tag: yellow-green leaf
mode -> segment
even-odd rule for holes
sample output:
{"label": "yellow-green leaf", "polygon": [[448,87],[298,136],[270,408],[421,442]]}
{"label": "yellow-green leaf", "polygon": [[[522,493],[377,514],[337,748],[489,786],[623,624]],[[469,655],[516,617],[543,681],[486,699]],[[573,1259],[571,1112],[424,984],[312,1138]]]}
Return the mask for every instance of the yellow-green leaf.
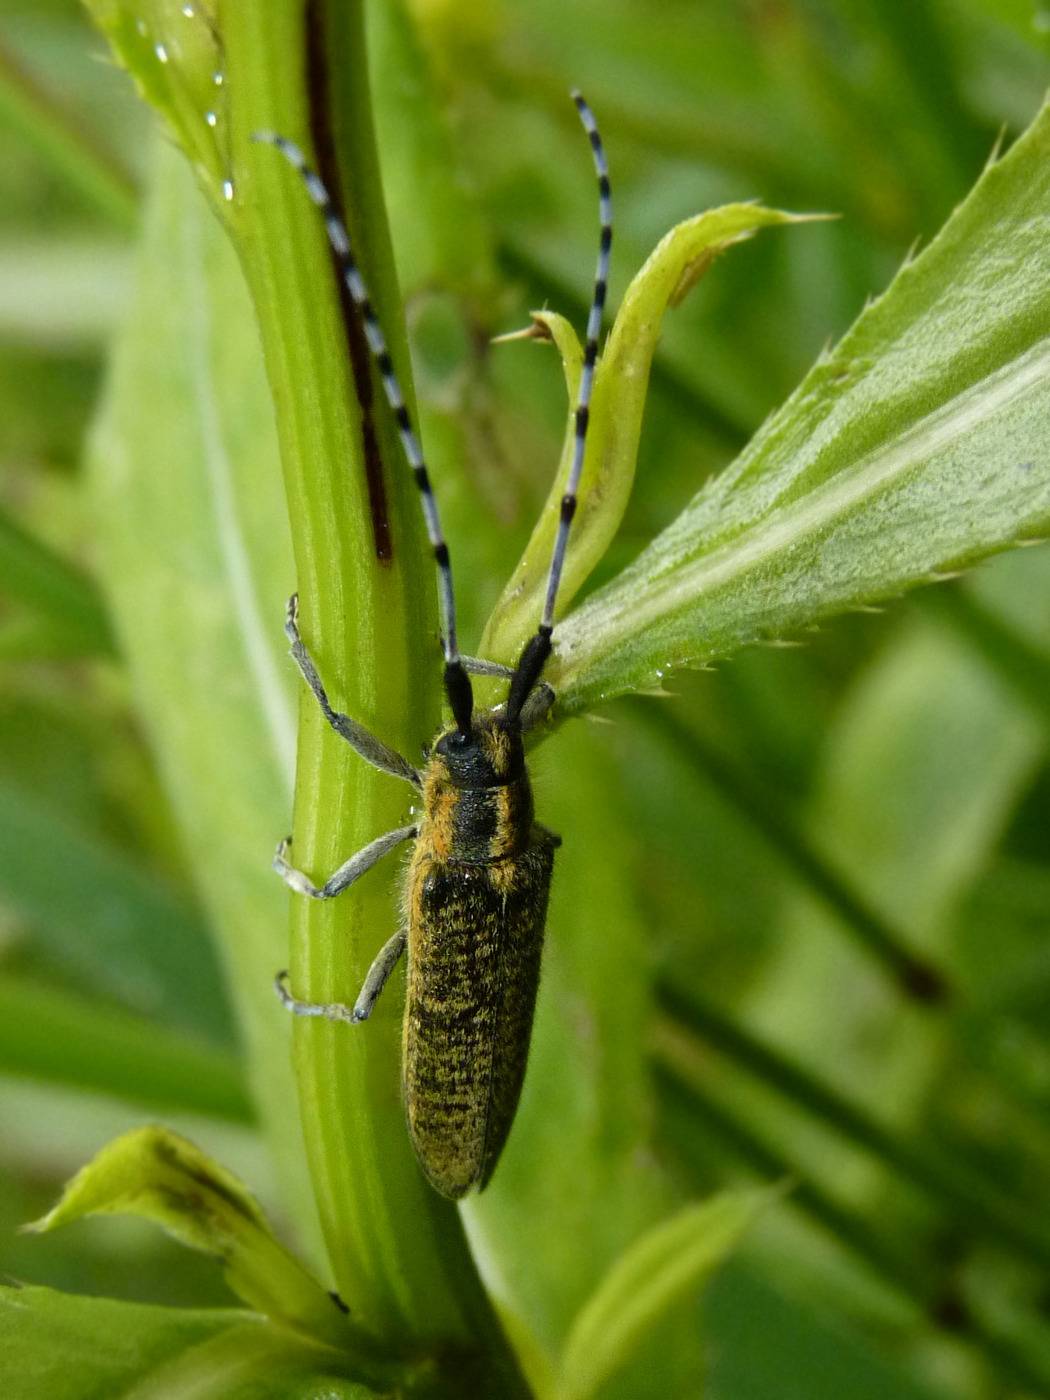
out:
{"label": "yellow-green leaf", "polygon": [[374,1375],[357,1364],[352,1356],[272,1324],[256,1314],[233,1308],[189,1309],[67,1294],[46,1288],[4,1285],[0,1287],[0,1392],[6,1400],[83,1400],[87,1397],[120,1397],[125,1400],[305,1400],[363,1400],[392,1394],[391,1378],[401,1379],[392,1368]]}
{"label": "yellow-green leaf", "polygon": [[180,1135],[157,1125],[132,1130],[108,1145],[74,1177],[53,1209],[26,1229],[43,1232],[93,1213],[134,1214],[152,1220],[184,1245],[221,1260],[230,1288],[247,1304],[277,1322],[335,1344],[361,1346],[363,1338],[335,1300],[275,1238],[257,1202],[240,1181]]}
{"label": "yellow-green leaf", "polygon": [[[666,234],[629,286],[596,369],[585,462],[579,488],[579,503],[560,587],[558,613],[562,615],[612,540],[621,520],[631,491],[651,365],[665,311],[679,303],[721,251],[766,227],[802,221],[815,216],[794,215],[749,204],[734,204],[711,210],[683,222]],[[491,617],[481,643],[481,655],[511,662],[539,616],[572,453],[575,403],[583,357],[575,333],[563,317],[536,312],[530,338],[553,339],[562,355],[570,409],[558,472],[529,543]]]}
{"label": "yellow-green leaf", "polygon": [[727,1191],[701,1204],[688,1207],[644,1234],[616,1261],[577,1316],[564,1345],[559,1374],[554,1390],[555,1400],[589,1400],[626,1364],[648,1333],[674,1304],[690,1295],[730,1253],[756,1215],[781,1189]]}
{"label": "yellow-green leaf", "polygon": [[160,113],[217,202],[228,202],[233,192],[230,180],[228,135],[226,128],[226,87],[215,0],[86,0],[87,10],[109,41],[116,59],[129,72],[144,99]]}

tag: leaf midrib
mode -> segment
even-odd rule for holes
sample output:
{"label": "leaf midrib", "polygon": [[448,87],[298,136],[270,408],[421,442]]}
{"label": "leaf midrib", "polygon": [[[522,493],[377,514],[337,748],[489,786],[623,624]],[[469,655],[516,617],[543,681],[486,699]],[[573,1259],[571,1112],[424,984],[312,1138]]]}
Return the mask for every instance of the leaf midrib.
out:
{"label": "leaf midrib", "polygon": [[822,531],[869,496],[874,496],[897,478],[954,443],[1050,377],[1050,337],[1042,339],[1015,360],[973,384],[950,401],[791,504],[773,507],[769,514],[719,546],[690,560],[667,550],[658,538],[628,572],[645,580],[644,602],[624,586],[628,577],[597,594],[559,628],[559,653],[570,662],[575,648],[585,641],[589,613],[599,608],[603,614],[602,635],[608,640],[610,628],[626,615],[632,632],[639,632],[665,618],[676,596],[691,603],[751,571],[795,541]]}

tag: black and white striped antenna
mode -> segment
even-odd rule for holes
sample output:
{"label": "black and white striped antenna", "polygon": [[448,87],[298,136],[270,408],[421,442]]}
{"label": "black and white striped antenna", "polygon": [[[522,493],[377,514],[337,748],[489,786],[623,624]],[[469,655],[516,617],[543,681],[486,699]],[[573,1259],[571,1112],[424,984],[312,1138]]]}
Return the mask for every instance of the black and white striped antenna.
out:
{"label": "black and white striped antenna", "polygon": [[258,131],[251,136],[254,141],[275,146],[300,175],[311,199],[321,212],[342,279],[357,310],[390,407],[394,415],[404,453],[418,487],[429,540],[434,553],[439,576],[445,668],[445,690],[460,734],[470,732],[473,707],[472,689],[459,652],[452,573],[448,547],[441,528],[437,504],[430,482],[420,442],[413,428],[385,338],[354,256],[349,234],[322,179],[308,163],[301,149],[293,141],[270,131]]}
{"label": "black and white striped antenna", "polygon": [[559,522],[549,571],[543,611],[538,631],[524,647],[512,680],[506,706],[507,716],[514,719],[538,680],[550,652],[555,609],[571,525],[577,506],[577,495],[584,462],[595,368],[609,273],[612,238],[612,204],[607,162],[601,138],[593,112],[580,91],[575,89],[570,93],[590,142],[598,182],[600,209],[600,241],[593,294],[587,325],[584,358],[575,413],[575,432],[572,462],[561,503]]}

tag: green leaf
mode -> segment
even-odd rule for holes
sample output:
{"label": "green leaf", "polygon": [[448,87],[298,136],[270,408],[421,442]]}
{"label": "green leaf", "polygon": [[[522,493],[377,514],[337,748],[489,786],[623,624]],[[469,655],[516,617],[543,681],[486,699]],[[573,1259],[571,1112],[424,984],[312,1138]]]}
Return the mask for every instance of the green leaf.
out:
{"label": "green leaf", "polygon": [[839,1400],[948,1400],[949,1389],[937,1384],[932,1369],[912,1365],[909,1353],[885,1352],[848,1317],[832,1321],[817,1300],[786,1278],[782,1286],[763,1278],[751,1263],[734,1260],[719,1276],[704,1299],[704,1323],[711,1345],[711,1368],[706,1395],[715,1400]]}
{"label": "green leaf", "polygon": [[377,1392],[354,1378],[357,1369],[347,1358],[266,1323],[262,1318],[235,1309],[180,1309],[69,1295],[41,1287],[0,1286],[0,1389],[7,1400],[108,1400],[117,1395],[129,1400],[293,1400],[324,1395],[329,1400],[365,1400]]}
{"label": "green leaf", "polygon": [[[839,709],[814,786],[810,817],[822,843],[866,896],[909,932],[913,946],[946,962],[951,959],[955,911],[992,856],[1011,812],[1030,781],[1042,750],[1040,726],[1008,688],[946,629],[919,617],[864,671]],[[746,1023],[880,1120],[887,1131],[908,1132],[927,1120],[947,1048],[947,1025],[915,1005],[906,1006],[845,941],[834,938],[830,916],[802,894],[788,901],[775,927],[777,952],[748,998]],[[854,1199],[882,1200],[886,1169],[860,1158],[793,1118],[789,1129],[793,1151]],[[1034,596],[1045,595],[1047,568],[1025,569]],[[750,1090],[742,1084],[733,1090],[737,1104],[751,1104]],[[1046,566],[1050,559],[1033,555],[1010,562]],[[764,1113],[775,1112],[763,1096]]]}
{"label": "green leaf", "polygon": [[0,1072],[55,1085],[66,1085],[147,1105],[156,1110],[210,1115],[239,1122],[252,1122],[253,1114],[241,1068],[231,1054],[157,1024],[156,1020],[130,1014],[108,1002],[57,990],[32,980],[7,973],[0,984]]}
{"label": "green leaf", "polygon": [[216,0],[194,0],[193,5],[175,0],[86,0],[87,10],[107,38],[119,63],[130,73],[143,98],[158,111],[193,164],[219,209],[233,197],[232,183],[227,187],[229,176],[225,78]]}
{"label": "green leaf", "polygon": [[[595,373],[586,456],[579,489],[579,504],[559,591],[559,615],[565,610],[610,543],[623,517],[632,486],[651,366],[665,312],[680,303],[722,250],[751,236],[761,228],[802,221],[805,217],[743,204],[710,210],[678,225],[664,237],[629,286]],[[532,536],[488,623],[481,644],[481,655],[512,661],[540,615],[560,511],[573,453],[575,408],[583,354],[571,325],[561,316],[535,312],[532,327],[524,337],[553,340],[561,353],[568,392],[569,414],[558,471]]]}
{"label": "green leaf", "polygon": [[732,1250],[760,1210],[780,1191],[744,1190],[725,1192],[701,1204],[688,1207],[654,1228],[628,1248],[605,1277],[576,1318],[566,1342],[554,1391],[558,1400],[584,1400],[598,1394],[604,1384],[624,1366],[646,1335],[673,1305],[691,1295]]}
{"label": "green leaf", "polygon": [[[23,413],[47,414],[47,390],[42,379],[51,371],[50,392],[60,403],[66,398],[65,411],[69,413],[71,396],[49,357],[59,354],[92,355],[107,343],[124,312],[131,260],[127,246],[112,237],[31,237],[7,247],[0,244],[0,332],[9,355],[17,348],[24,364],[30,352],[40,356],[42,382],[29,385],[20,377],[9,389],[23,397]],[[83,426],[79,413],[76,426]]]}
{"label": "green leaf", "polygon": [[72,1179],[58,1203],[44,1217],[25,1228],[42,1233],[87,1215],[106,1213],[139,1215],[151,1219],[186,1246],[221,1259],[229,1287],[248,1305],[275,1321],[335,1345],[360,1344],[362,1336],[328,1292],[276,1241],[260,1207],[241,1182],[184,1138],[163,1127],[149,1126],[133,1130],[108,1145]]}
{"label": "green leaf", "polygon": [[21,527],[4,512],[0,511],[0,588],[9,599],[17,599],[53,624],[65,641],[68,654],[103,654],[113,652],[113,640],[104,607],[90,579]]}
{"label": "green leaf", "polygon": [[[21,141],[33,149],[43,164],[52,168],[65,182],[116,224],[126,228],[134,225],[136,202],[132,180],[116,159],[93,140],[86,124],[69,112],[54,92],[41,86],[6,45],[0,45],[0,121],[14,129]],[[54,86],[54,76],[48,72],[48,81]]]}
{"label": "green leaf", "polygon": [[866,310],[835,351],[822,357],[781,411],[768,421],[735,464],[698,496],[631,566],[560,624],[549,674],[565,714],[631,689],[651,686],[672,667],[702,664],[752,642],[777,639],[845,609],[862,606],[1050,530],[1050,460],[1045,451],[1045,425],[1050,403],[1050,266],[1043,255],[1050,213],[1050,112],[1046,108],[1004,159],[986,169],[971,194],[923,256],[903,267],[886,295]]}
{"label": "green leaf", "polygon": [[30,928],[34,941],[91,987],[114,996],[130,1006],[219,1039],[228,1033],[229,1020],[218,968],[202,919],[184,899],[178,897],[112,842],[101,838],[68,810],[60,810],[44,789],[32,790],[24,780],[0,770],[0,843],[6,855],[0,874],[0,890],[6,906]]}
{"label": "green leaf", "polygon": [[127,1386],[230,1328],[249,1324],[249,1315],[233,1311],[173,1309],[67,1295],[47,1288],[0,1285],[0,1389],[12,1400],[83,1400],[88,1396],[125,1394]]}

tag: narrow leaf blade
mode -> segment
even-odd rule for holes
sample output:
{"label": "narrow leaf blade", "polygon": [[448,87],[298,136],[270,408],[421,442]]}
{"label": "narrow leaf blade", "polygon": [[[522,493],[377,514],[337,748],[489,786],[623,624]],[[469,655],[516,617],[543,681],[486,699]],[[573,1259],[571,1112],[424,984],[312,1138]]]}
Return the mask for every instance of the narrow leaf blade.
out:
{"label": "narrow leaf blade", "polygon": [[23,529],[5,512],[0,511],[0,585],[8,599],[15,599],[50,621],[67,640],[68,654],[105,654],[114,651],[114,643],[105,609],[91,581],[36,538]]}
{"label": "narrow leaf blade", "polygon": [[229,1051],[220,1049],[184,1032],[159,1025],[155,1019],[134,1015],[109,1002],[50,986],[41,980],[7,973],[0,985],[0,1073],[55,1086],[67,1086],[151,1106],[156,1111],[204,1114],[241,1122],[252,1122],[253,1111],[241,1067]]}
{"label": "narrow leaf blade", "polygon": [[623,1367],[646,1336],[672,1305],[695,1291],[736,1245],[745,1230],[776,1192],[765,1190],[728,1191],[700,1204],[689,1207],[650,1230],[625,1251],[578,1314],[565,1344],[556,1394],[559,1400],[583,1400],[597,1394],[606,1381]]}

